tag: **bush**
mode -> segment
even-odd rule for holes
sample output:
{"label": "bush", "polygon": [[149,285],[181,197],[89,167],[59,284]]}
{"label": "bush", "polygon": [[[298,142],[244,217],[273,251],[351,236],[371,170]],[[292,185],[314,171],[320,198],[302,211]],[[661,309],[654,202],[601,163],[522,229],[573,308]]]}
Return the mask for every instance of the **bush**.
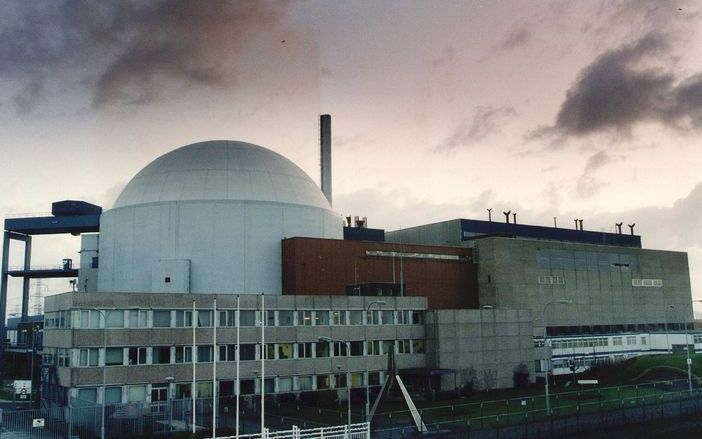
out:
{"label": "bush", "polygon": [[513,375],[513,380],[514,388],[521,389],[526,388],[530,385],[529,378],[529,370],[527,366],[523,363],[521,363],[514,368]]}

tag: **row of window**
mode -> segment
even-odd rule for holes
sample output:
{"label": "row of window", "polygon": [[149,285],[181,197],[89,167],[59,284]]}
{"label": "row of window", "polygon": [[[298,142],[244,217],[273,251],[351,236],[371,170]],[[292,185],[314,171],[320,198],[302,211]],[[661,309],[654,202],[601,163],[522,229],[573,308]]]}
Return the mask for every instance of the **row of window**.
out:
{"label": "row of window", "polygon": [[562,276],[538,276],[538,283],[540,284],[544,284],[548,285],[553,284],[558,284],[562,285],[565,284],[564,277]]}
{"label": "row of window", "polygon": [[[104,366],[115,366],[157,364],[172,364],[189,363],[193,361],[192,346],[156,346],[152,347],[111,347],[103,348],[91,347],[70,349],[46,347],[43,352],[44,364],[52,364],[62,367],[91,367]],[[392,351],[398,354],[420,354],[425,352],[424,339],[403,339],[401,340],[385,340],[351,341],[348,346],[349,352],[345,343],[335,342],[271,343],[265,344],[265,359],[274,360],[375,355],[385,355]],[[261,356],[260,344],[245,343],[239,346],[240,361],[251,361],[260,360]],[[213,345],[201,345],[196,347],[195,361],[199,363],[212,362],[214,358]],[[236,344],[218,345],[218,354],[217,361],[236,361]]]}
{"label": "row of window", "polygon": [[[199,327],[211,327],[215,324],[219,327],[237,327],[237,310],[218,310],[215,323],[214,310],[194,310],[181,310],[73,310],[46,313],[45,320],[46,328],[68,328],[87,329],[110,328],[147,328],[192,327],[194,322]],[[265,325],[285,327],[296,326],[384,325],[407,324],[424,324],[424,310],[267,310],[265,314]],[[261,312],[256,310],[239,310],[239,325],[243,327],[261,326]]]}
{"label": "row of window", "polygon": [[[273,377],[264,379],[264,391],[267,394],[347,388],[349,375],[352,389],[367,385],[374,386],[380,385],[383,372],[351,372],[347,377],[347,373]],[[170,390],[168,383],[130,385],[120,386],[109,386],[105,388],[104,399],[106,404],[135,403],[168,401],[168,393],[172,393],[174,399],[192,398],[192,383],[187,383],[175,383]],[[78,389],[74,404],[87,403],[99,403],[100,388],[94,387],[84,387]],[[249,395],[260,394],[261,379],[241,379],[240,384],[241,395]],[[196,382],[196,398],[211,398],[213,394],[213,386],[211,382]],[[232,381],[218,381],[218,394],[224,398],[234,395],[236,383]]]}
{"label": "row of window", "polygon": [[[611,346],[607,337],[599,337],[597,338],[562,340],[552,340],[551,345],[552,349],[575,349],[582,348],[605,347]],[[628,335],[626,336],[616,336],[612,337],[612,346],[622,346],[625,344],[628,346],[637,344],[637,335]],[[640,336],[640,344],[644,346],[647,345],[647,336]]]}
{"label": "row of window", "polygon": [[659,287],[657,288],[663,287],[663,281],[660,279],[632,279],[632,286],[641,287]]}

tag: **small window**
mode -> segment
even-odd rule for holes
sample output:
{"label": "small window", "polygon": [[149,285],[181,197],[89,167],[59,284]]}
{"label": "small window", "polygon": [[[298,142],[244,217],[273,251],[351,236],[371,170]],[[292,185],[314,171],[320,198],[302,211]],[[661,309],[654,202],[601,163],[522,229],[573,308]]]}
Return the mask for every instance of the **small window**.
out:
{"label": "small window", "polygon": [[171,282],[171,278],[169,277],[165,277],[164,281],[165,283],[169,283]]}

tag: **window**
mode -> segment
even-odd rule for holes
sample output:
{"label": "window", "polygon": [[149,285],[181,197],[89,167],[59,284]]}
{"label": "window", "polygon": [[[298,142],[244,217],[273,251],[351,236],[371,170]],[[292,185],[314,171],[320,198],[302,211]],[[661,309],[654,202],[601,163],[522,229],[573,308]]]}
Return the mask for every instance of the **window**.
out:
{"label": "window", "polygon": [[170,347],[166,346],[158,346],[152,348],[152,364],[170,364]]}
{"label": "window", "polygon": [[393,340],[384,340],[381,342],[382,348],[382,354],[386,354],[392,351],[394,351],[395,341]]}
{"label": "window", "polygon": [[240,344],[240,360],[243,361],[256,360],[256,344]]}
{"label": "window", "polygon": [[424,324],[425,320],[424,311],[419,310],[415,310],[411,312],[412,324]]}
{"label": "window", "polygon": [[276,351],[274,342],[269,344],[266,344],[266,355],[265,359],[275,359],[275,351]]}
{"label": "window", "polygon": [[264,392],[268,394],[276,392],[275,391],[275,379],[273,378],[266,378],[264,381]]}
{"label": "window", "polygon": [[178,399],[183,399],[190,398],[191,396],[191,384],[189,383],[177,383],[175,389],[175,398]]}
{"label": "window", "polygon": [[329,315],[329,311],[326,311],[318,310],[316,311],[315,312],[315,325],[320,326],[327,326],[330,324]]}
{"label": "window", "polygon": [[297,344],[298,352],[298,358],[311,358],[313,357],[312,350],[312,343],[299,343]]}
{"label": "window", "polygon": [[279,393],[292,392],[293,388],[293,381],[292,377],[282,377],[278,379],[278,389]]}
{"label": "window", "polygon": [[130,347],[128,350],[128,357],[129,365],[137,365],[146,364],[146,359],[147,349],[144,347]]}
{"label": "window", "polygon": [[339,357],[346,356],[348,355],[347,351],[347,347],[346,343],[337,342],[333,342],[334,350],[334,357]]}
{"label": "window", "polygon": [[99,348],[84,348],[79,350],[79,367],[91,367],[98,366],[99,352]]}
{"label": "window", "polygon": [[641,339],[641,345],[646,345],[647,343],[647,338],[644,336],[642,336]]}
{"label": "window", "polygon": [[552,285],[556,284],[557,285],[562,285],[566,282],[564,282],[564,277],[560,276],[539,276],[538,279],[538,284]]}
{"label": "window", "polygon": [[379,386],[380,384],[380,372],[368,372],[368,385],[372,385]]}
{"label": "window", "polygon": [[100,327],[101,313],[97,310],[81,310],[80,313],[80,322],[79,327],[82,329],[96,329]]}
{"label": "window", "polygon": [[663,281],[660,279],[632,279],[632,286],[637,287],[656,287],[658,288],[663,287]]}
{"label": "window", "polygon": [[401,354],[409,354],[410,352],[410,341],[405,339],[406,340],[399,340],[397,341],[398,353]]}
{"label": "window", "polygon": [[366,312],[366,324],[371,325],[376,325],[380,324],[380,312],[376,310],[370,310]]}
{"label": "window", "polygon": [[301,376],[299,377],[298,378],[298,386],[300,391],[312,390],[312,377],[310,376]]}
{"label": "window", "polygon": [[229,311],[225,310],[221,310],[217,313],[219,314],[217,325],[220,327],[224,327],[228,326],[232,327],[236,326],[236,311],[230,310]]}
{"label": "window", "polygon": [[699,344],[702,343],[702,335],[694,335],[693,340],[695,344]]}
{"label": "window", "polygon": [[373,341],[368,341],[366,342],[367,346],[367,355],[380,355],[380,343],[377,339]]}
{"label": "window", "polygon": [[[147,328],[147,310],[128,310],[128,328]],[[170,326],[170,311],[168,311],[169,315],[168,316],[168,326]]]}
{"label": "window", "polygon": [[124,328],[124,310],[107,310],[105,313],[105,320],[107,328]]}
{"label": "window", "polygon": [[285,310],[281,311],[278,311],[278,325],[281,326],[293,326],[294,324],[294,311],[290,310]]}
{"label": "window", "polygon": [[345,388],[347,385],[347,379],[346,374],[335,374],[334,377],[335,387],[338,388]]}
{"label": "window", "polygon": [[192,363],[192,346],[175,346],[175,363]]}
{"label": "window", "polygon": [[175,315],[176,313],[176,327],[192,327],[192,310],[176,310]]}
{"label": "window", "polygon": [[255,382],[252,378],[247,380],[245,379],[240,381],[240,393],[243,395],[254,394],[255,392]]}
{"label": "window", "polygon": [[135,385],[128,387],[128,403],[146,402],[146,385]]}
{"label": "window", "polygon": [[351,376],[351,386],[354,387],[359,387],[363,386],[363,381],[364,376],[363,372],[354,372],[350,374]]}
{"label": "window", "polygon": [[275,311],[273,310],[269,310],[267,311],[266,312],[266,326],[267,326],[271,327],[276,325],[275,320]]}
{"label": "window", "polygon": [[350,311],[349,312],[349,324],[352,325],[363,325],[363,311],[357,310],[352,310]]}
{"label": "window", "polygon": [[212,323],[213,311],[211,310],[198,310],[197,315],[198,323],[198,327],[212,327],[213,321]]}
{"label": "window", "polygon": [[81,388],[79,389],[78,390],[78,399],[82,401],[93,402],[97,402],[97,388]]}
{"label": "window", "polygon": [[381,312],[382,324],[387,325],[394,325],[395,323],[394,311],[390,310],[384,310]]}
{"label": "window", "polygon": [[213,362],[213,346],[209,345],[210,346],[197,346],[197,363],[208,362]]}
{"label": "window", "polygon": [[614,337],[613,336],[612,341],[613,346],[621,346],[623,343],[622,337]]}
{"label": "window", "polygon": [[350,344],[350,351],[351,356],[363,356],[364,354],[364,347],[363,349],[364,342],[362,341],[351,341]]}
{"label": "window", "polygon": [[171,327],[171,310],[153,310],[153,327]]}
{"label": "window", "polygon": [[328,342],[317,342],[315,348],[315,353],[317,358],[329,357],[330,355],[330,346]]}
{"label": "window", "polygon": [[124,361],[123,362],[124,354],[124,349],[120,347],[114,347],[110,348],[107,348],[106,353],[106,366],[119,365],[123,365]]}
{"label": "window", "polygon": [[197,385],[197,393],[196,397],[199,398],[211,398],[213,394],[213,387],[212,382],[198,382]]}
{"label": "window", "polygon": [[257,326],[256,319],[256,311],[252,310],[241,310],[240,313],[240,326]]}
{"label": "window", "polygon": [[336,310],[338,311],[331,311],[332,320],[332,324],[335,325],[346,325],[346,312],[344,311],[340,311]]}
{"label": "window", "polygon": [[397,311],[397,324],[410,324],[411,322],[410,316],[410,312],[406,310],[401,310],[403,311]]}
{"label": "window", "polygon": [[317,375],[316,378],[316,384],[317,390],[321,390],[328,389],[331,387],[331,376],[329,375]]}
{"label": "window", "polygon": [[413,353],[417,354],[426,352],[425,351],[424,344],[424,340],[418,339],[414,339],[416,340],[412,340],[412,347]]}
{"label": "window", "polygon": [[298,326],[311,326],[313,322],[313,315],[312,317],[313,312],[310,310],[301,310],[299,311],[298,312]]}
{"label": "window", "polygon": [[636,336],[628,336],[626,337],[627,345],[635,345],[636,343]]}
{"label": "window", "polygon": [[70,349],[66,348],[57,348],[56,350],[56,354],[58,358],[58,366],[61,367],[71,367],[70,354]]}
{"label": "window", "polygon": [[105,390],[105,395],[104,399],[106,404],[118,404],[122,403],[122,387],[107,387]]}
{"label": "window", "polygon": [[282,343],[278,344],[278,359],[292,359],[294,355],[293,354],[293,344],[291,343]]}

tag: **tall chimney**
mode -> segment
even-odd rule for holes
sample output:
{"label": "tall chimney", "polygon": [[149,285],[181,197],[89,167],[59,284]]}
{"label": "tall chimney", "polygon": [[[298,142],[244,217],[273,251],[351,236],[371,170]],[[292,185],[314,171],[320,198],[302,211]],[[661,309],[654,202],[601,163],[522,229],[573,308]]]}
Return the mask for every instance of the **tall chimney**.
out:
{"label": "tall chimney", "polygon": [[332,203],[332,162],[331,139],[331,115],[325,114],[320,116],[320,146],[321,168],[321,189],[331,206]]}

